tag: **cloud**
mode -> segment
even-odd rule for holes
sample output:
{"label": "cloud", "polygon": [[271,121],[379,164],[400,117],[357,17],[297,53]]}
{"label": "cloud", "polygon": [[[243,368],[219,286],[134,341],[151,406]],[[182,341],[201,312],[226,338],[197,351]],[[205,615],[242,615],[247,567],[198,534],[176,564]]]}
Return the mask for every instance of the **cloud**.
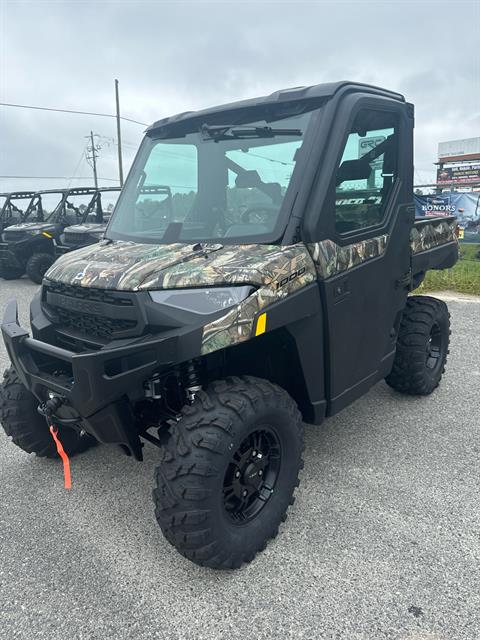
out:
{"label": "cloud", "polygon": [[[454,9],[459,21],[452,24],[451,2],[258,2],[44,2],[3,4],[0,14],[0,96],[5,101],[107,112],[113,112],[113,78],[121,80],[122,113],[148,123],[170,114],[270,92],[280,88],[343,79],[369,82],[402,92],[416,105],[416,166],[420,177],[432,179],[438,141],[479,135],[480,101],[480,57],[477,37],[480,14],[479,3],[457,2]],[[91,171],[81,156],[90,129],[107,138],[115,138],[114,120],[0,108],[0,174],[51,175],[71,175],[75,171],[88,177]],[[122,123],[128,164],[141,138],[142,127]],[[112,144],[101,149],[100,176],[116,177],[115,148]],[[43,187],[45,183],[1,180],[0,189]]]}

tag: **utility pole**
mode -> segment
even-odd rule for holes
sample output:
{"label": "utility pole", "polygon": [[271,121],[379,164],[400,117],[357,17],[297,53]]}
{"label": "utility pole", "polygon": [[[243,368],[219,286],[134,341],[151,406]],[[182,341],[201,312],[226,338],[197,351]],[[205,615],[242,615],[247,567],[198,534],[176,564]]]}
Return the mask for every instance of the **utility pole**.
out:
{"label": "utility pole", "polygon": [[[85,137],[90,139],[90,146],[87,145],[86,154],[87,161],[92,161],[92,164],[95,188],[98,189],[98,181],[96,164],[96,160],[98,156],[98,151],[101,147],[99,145],[95,145],[94,136],[93,132],[91,130],[90,135]],[[89,152],[92,155],[88,155]]]}
{"label": "utility pole", "polygon": [[123,187],[123,173],[122,152],[121,137],[120,118],[120,114],[118,81],[119,80],[115,79],[115,87],[116,109],[117,138],[118,152],[118,163],[119,177],[120,187]]}

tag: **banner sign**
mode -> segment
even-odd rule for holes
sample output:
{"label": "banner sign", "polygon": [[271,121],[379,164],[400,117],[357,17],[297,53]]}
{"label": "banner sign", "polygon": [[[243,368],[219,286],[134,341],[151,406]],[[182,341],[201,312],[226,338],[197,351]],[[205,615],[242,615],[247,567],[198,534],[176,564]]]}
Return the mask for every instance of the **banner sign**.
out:
{"label": "banner sign", "polygon": [[463,165],[439,168],[437,171],[437,184],[441,186],[450,184],[465,185],[473,183],[480,183],[480,164],[472,164],[470,165]]}
{"label": "banner sign", "polygon": [[455,215],[460,223],[470,221],[475,221],[480,220],[480,192],[476,193],[458,193],[444,192],[444,193],[433,195],[414,195],[415,204],[417,217],[430,216],[444,216]]}

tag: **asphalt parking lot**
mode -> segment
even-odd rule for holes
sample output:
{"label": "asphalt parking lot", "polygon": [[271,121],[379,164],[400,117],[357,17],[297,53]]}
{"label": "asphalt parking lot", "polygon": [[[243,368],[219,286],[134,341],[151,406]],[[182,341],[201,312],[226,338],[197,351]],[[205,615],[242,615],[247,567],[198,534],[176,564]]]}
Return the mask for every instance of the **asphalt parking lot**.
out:
{"label": "asphalt parking lot", "polygon": [[[236,572],[221,573],[200,568],[186,561],[164,540],[154,518],[150,495],[157,450],[148,446],[144,465],[131,461],[114,448],[99,447],[72,461],[73,491],[63,491],[61,464],[26,455],[0,433],[0,638],[93,639],[261,639],[305,638],[447,640],[480,638],[480,419],[479,410],[480,372],[479,303],[459,300],[449,302],[452,318],[452,343],[447,372],[440,388],[430,398],[410,398],[396,394],[382,383],[344,412],[319,427],[307,427],[305,468],[296,501],[279,535],[253,563]],[[11,296],[19,299],[24,323],[28,316],[28,303],[36,287],[27,281],[0,282],[0,309]],[[0,368],[8,366],[3,344],[0,348]]]}

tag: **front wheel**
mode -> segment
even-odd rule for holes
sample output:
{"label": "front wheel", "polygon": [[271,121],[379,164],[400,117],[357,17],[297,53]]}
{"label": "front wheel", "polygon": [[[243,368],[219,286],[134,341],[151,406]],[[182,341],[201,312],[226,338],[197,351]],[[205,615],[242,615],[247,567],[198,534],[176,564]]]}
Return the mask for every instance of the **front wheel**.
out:
{"label": "front wheel", "polygon": [[192,405],[184,407],[181,420],[175,425],[156,471],[156,488],[153,493],[157,520],[167,540],[183,555],[197,564],[217,569],[233,569],[253,560],[257,552],[264,549],[268,540],[277,536],[279,524],[285,520],[288,506],[293,503],[294,488],[299,485],[298,474],[303,465],[303,426],[300,414],[292,398],[281,388],[265,380],[248,377],[233,377],[215,383],[198,393]]}
{"label": "front wheel", "polygon": [[450,323],[447,305],[442,301],[432,297],[424,296],[410,296],[408,300],[401,320],[394,363],[391,373],[386,377],[387,384],[399,392],[411,395],[429,395],[438,385],[444,372],[449,348]]}
{"label": "front wheel", "polygon": [[0,264],[0,278],[7,280],[11,280],[21,278],[25,272],[24,268],[20,267],[15,267],[1,266]]}
{"label": "front wheel", "polygon": [[46,272],[53,263],[55,258],[51,254],[45,253],[38,253],[31,256],[26,265],[26,272],[29,278],[36,284],[41,284],[44,276]]}

